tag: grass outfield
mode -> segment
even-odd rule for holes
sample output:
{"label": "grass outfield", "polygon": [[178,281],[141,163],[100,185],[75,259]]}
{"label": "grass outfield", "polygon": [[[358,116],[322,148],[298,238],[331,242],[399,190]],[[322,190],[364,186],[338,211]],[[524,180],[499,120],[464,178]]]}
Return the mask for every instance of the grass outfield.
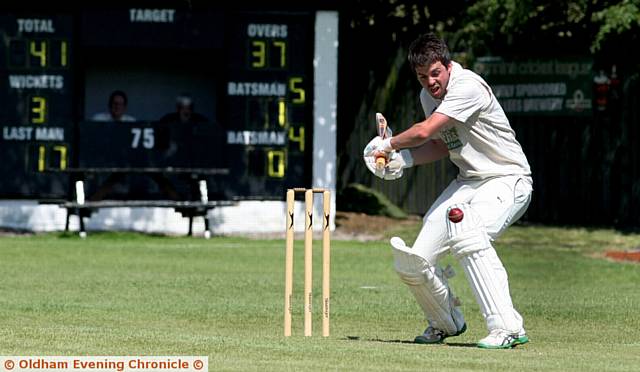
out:
{"label": "grass outfield", "polygon": [[[626,249],[640,246],[640,235],[626,235],[608,230],[563,229],[539,227],[512,227],[496,246],[509,272],[514,302],[524,317],[531,343],[509,350],[483,350],[475,347],[475,342],[486,335],[485,326],[459,265],[453,264],[459,274],[450,281],[462,301],[469,328],[465,334],[447,340],[449,345],[417,345],[409,342],[426,327],[419,308],[393,270],[391,250],[386,242],[333,241],[332,264],[332,305],[331,338],[320,338],[320,242],[316,241],[314,302],[315,310],[314,338],[302,338],[302,241],[296,241],[294,337],[283,338],[284,240],[253,240],[227,237],[210,239],[159,237],[127,233],[91,234],[87,240],[64,234],[0,237],[2,277],[0,284],[0,355],[209,355],[209,370],[276,371],[292,370],[389,371],[438,370],[541,370],[574,371],[635,370],[640,367],[640,264],[616,263],[597,258],[605,249]],[[411,242],[418,227],[387,233],[401,235]]]}

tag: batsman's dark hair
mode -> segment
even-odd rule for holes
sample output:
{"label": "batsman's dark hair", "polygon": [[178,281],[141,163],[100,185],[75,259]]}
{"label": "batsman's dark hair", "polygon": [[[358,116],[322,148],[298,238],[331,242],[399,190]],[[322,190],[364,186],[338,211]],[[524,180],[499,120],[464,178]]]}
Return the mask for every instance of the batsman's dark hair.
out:
{"label": "batsman's dark hair", "polygon": [[446,66],[451,62],[450,53],[444,40],[438,37],[433,33],[430,32],[422,35],[412,42],[409,48],[408,60],[413,71],[415,71],[417,67],[424,66],[428,66],[439,61]]}

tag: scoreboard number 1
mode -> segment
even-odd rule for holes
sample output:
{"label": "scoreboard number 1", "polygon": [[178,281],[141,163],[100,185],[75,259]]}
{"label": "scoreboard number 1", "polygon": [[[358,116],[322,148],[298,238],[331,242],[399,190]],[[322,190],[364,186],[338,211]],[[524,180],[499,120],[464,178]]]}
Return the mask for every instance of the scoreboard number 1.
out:
{"label": "scoreboard number 1", "polygon": [[284,127],[287,121],[286,116],[287,112],[286,107],[286,103],[284,99],[279,99],[278,102],[278,122],[279,126]]}

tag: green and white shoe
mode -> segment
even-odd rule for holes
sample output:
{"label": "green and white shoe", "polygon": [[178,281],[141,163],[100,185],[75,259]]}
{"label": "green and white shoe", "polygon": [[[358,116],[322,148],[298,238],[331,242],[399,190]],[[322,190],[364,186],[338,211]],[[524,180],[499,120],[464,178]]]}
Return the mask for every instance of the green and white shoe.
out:
{"label": "green and white shoe", "polygon": [[514,334],[502,329],[493,329],[489,334],[489,335],[479,341],[477,345],[479,348],[490,349],[506,349],[514,347],[517,345],[524,344],[530,341],[523,328],[520,332]]}
{"label": "green and white shoe", "polygon": [[459,331],[454,334],[449,334],[445,333],[445,331],[434,328],[429,325],[423,334],[418,336],[414,339],[414,343],[423,344],[433,344],[442,343],[445,338],[450,337],[457,336],[465,332],[467,328],[465,323],[463,323],[462,327]]}

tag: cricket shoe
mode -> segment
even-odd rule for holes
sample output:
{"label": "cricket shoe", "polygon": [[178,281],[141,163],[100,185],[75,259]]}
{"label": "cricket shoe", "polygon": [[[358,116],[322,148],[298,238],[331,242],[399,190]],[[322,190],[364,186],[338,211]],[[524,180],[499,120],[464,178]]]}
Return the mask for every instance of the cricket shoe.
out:
{"label": "cricket shoe", "polygon": [[514,347],[514,346],[527,343],[529,339],[524,329],[517,333],[511,333],[505,330],[499,329],[493,329],[489,334],[489,335],[479,341],[477,345],[479,348],[490,349],[505,349]]}
{"label": "cricket shoe", "polygon": [[421,344],[431,344],[442,343],[445,338],[450,337],[457,336],[465,332],[467,328],[466,323],[463,323],[462,328],[454,334],[447,334],[445,331],[428,326],[422,335],[417,336],[414,340],[414,343]]}

